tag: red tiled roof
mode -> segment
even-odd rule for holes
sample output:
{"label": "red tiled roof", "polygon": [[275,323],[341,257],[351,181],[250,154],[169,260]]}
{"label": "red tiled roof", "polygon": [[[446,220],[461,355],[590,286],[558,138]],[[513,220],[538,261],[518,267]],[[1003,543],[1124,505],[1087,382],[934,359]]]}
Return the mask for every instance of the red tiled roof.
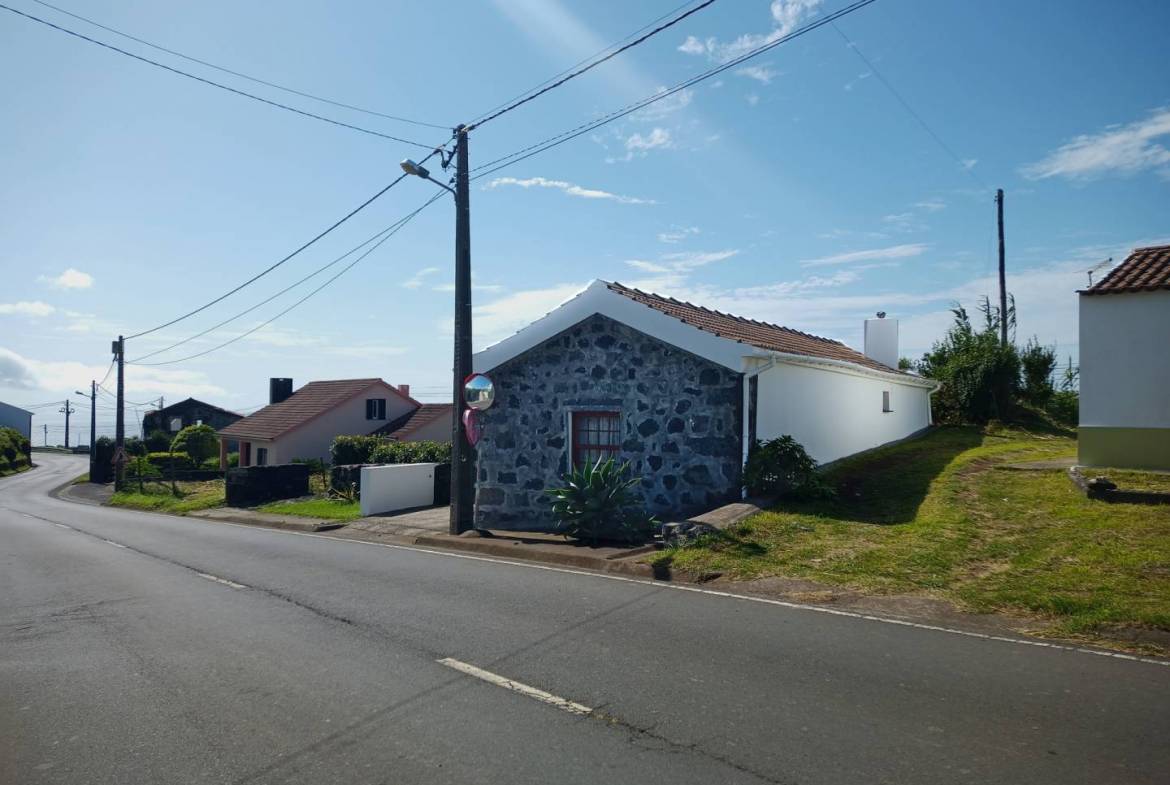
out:
{"label": "red tiled roof", "polygon": [[306,423],[321,414],[358,395],[372,386],[386,384],[379,378],[360,379],[321,381],[307,383],[284,401],[266,406],[254,413],[218,431],[221,436],[236,438],[271,440]]}
{"label": "red tiled roof", "polygon": [[712,334],[768,350],[848,362],[884,372],[904,373],[870,358],[839,342],[780,326],[736,316],[634,289],[613,282],[607,284],[610,290]]}
{"label": "red tiled roof", "polygon": [[378,429],[373,434],[382,435],[397,440],[403,440],[413,432],[442,418],[446,418],[449,423],[452,416],[453,405],[448,402],[438,404],[424,404]]}
{"label": "red tiled roof", "polygon": [[1099,281],[1080,293],[1090,295],[1170,289],[1170,244],[1136,249],[1120,264]]}

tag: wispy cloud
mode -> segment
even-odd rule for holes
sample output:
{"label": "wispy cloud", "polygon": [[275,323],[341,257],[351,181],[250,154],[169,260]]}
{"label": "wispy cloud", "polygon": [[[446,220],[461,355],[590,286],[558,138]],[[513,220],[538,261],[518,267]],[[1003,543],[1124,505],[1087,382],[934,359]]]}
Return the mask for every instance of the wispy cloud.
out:
{"label": "wispy cloud", "polygon": [[692,236],[700,233],[700,228],[693,226],[688,227],[673,227],[668,231],[658,233],[657,238],[660,242],[668,244],[676,244]]}
{"label": "wispy cloud", "polygon": [[735,71],[737,75],[752,79],[766,85],[770,84],[775,77],[779,76],[781,72],[775,70],[766,65],[753,65],[740,68]]}
{"label": "wispy cloud", "polygon": [[626,151],[637,152],[643,152],[654,149],[671,147],[673,143],[670,131],[660,127],[656,127],[647,134],[634,133],[625,140]]}
{"label": "wispy cloud", "polygon": [[68,289],[81,289],[90,288],[94,282],[93,277],[89,274],[70,267],[57,276],[39,276],[38,280],[55,288]]}
{"label": "wispy cloud", "polygon": [[565,181],[548,179],[543,177],[535,177],[524,179],[520,179],[512,177],[501,177],[493,180],[485,186],[485,189],[493,189],[505,186],[514,186],[527,189],[535,187],[559,190],[570,196],[589,199],[609,200],[624,204],[656,204],[656,200],[621,195],[597,189],[590,189]]}
{"label": "wispy cloud", "polygon": [[914,208],[930,213],[941,211],[946,208],[946,203],[939,199],[930,199],[914,203]]}
{"label": "wispy cloud", "polygon": [[745,99],[750,106],[757,106],[760,100],[759,94],[751,93],[747,95],[746,94]]}
{"label": "wispy cloud", "polygon": [[1112,126],[1097,134],[1079,135],[1040,161],[1023,167],[1022,174],[1031,179],[1062,177],[1075,180],[1089,180],[1109,174],[1131,174],[1155,168],[1163,177],[1170,177],[1170,150],[1156,140],[1170,135],[1170,108],[1161,108],[1151,113],[1146,119],[1120,126]]}
{"label": "wispy cloud", "polygon": [[705,55],[710,59],[717,62],[727,62],[755,48],[776,41],[792,32],[821,5],[821,0],[773,0],[770,6],[773,27],[769,33],[746,33],[729,42],[722,42],[714,37],[700,39],[695,36],[690,36],[678,47],[679,51],[692,55]]}
{"label": "wispy cloud", "polygon": [[0,315],[20,315],[36,317],[44,317],[52,314],[56,311],[55,307],[47,303],[40,301],[19,301],[11,303],[0,303]]}
{"label": "wispy cloud", "polygon": [[876,249],[867,249],[811,259],[801,260],[802,266],[809,267],[837,265],[864,261],[901,259],[918,256],[925,252],[929,246],[919,243],[914,243]]}
{"label": "wispy cloud", "polygon": [[[689,89],[683,89],[662,98],[630,115],[630,119],[646,122],[658,121],[685,109],[694,101],[694,91]],[[656,92],[661,93],[665,92],[668,88],[661,85]]]}
{"label": "wispy cloud", "polygon": [[696,269],[734,257],[740,253],[740,249],[727,249],[718,251],[702,251],[676,252],[663,254],[652,260],[642,259],[627,259],[624,264],[652,277],[629,282],[635,287],[652,290],[683,286],[691,274]]}
{"label": "wispy cloud", "polygon": [[439,267],[427,267],[419,270],[410,278],[403,282],[401,286],[408,289],[418,289],[423,285],[427,277],[440,272]]}
{"label": "wispy cloud", "polygon": [[[483,305],[474,306],[475,344],[478,349],[489,345],[517,331],[543,316],[585,288],[584,283],[564,283],[541,289],[518,291]],[[447,319],[440,325],[446,335],[453,332],[451,320]]]}

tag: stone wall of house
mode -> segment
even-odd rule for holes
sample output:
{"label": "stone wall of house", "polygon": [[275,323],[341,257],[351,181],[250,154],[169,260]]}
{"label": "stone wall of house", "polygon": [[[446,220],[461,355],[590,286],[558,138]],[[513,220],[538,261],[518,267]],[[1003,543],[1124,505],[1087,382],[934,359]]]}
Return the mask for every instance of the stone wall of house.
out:
{"label": "stone wall of house", "polygon": [[482,413],[484,432],[477,449],[477,525],[488,529],[550,530],[553,526],[546,489],[557,487],[568,468],[570,447],[569,412],[607,409],[620,412],[623,439],[619,458],[629,462],[648,510],[663,520],[693,514],[738,498],[741,483],[742,375],[597,314],[489,372],[496,388],[496,405]]}

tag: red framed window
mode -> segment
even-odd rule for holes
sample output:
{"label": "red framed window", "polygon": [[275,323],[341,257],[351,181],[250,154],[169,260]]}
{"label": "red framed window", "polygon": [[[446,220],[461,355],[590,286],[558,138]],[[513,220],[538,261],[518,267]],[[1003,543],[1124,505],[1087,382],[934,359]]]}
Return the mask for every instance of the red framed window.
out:
{"label": "red framed window", "polygon": [[621,442],[620,413],[600,411],[581,411],[572,413],[572,458],[574,467],[581,467],[594,464],[600,459],[605,460],[611,457],[617,457]]}

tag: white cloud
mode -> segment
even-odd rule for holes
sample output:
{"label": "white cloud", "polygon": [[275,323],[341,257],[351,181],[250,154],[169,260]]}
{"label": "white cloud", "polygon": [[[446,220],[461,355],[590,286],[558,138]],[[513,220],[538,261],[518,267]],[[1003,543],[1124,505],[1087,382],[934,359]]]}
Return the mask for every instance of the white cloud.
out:
{"label": "white cloud", "polygon": [[[689,89],[683,89],[663,97],[632,114],[631,119],[644,122],[658,121],[668,116],[687,108],[692,102],[694,97],[694,91]],[[661,85],[656,92],[661,93],[665,92],[668,88]]]}
{"label": "white cloud", "polygon": [[845,264],[861,261],[899,259],[918,256],[925,252],[928,247],[924,244],[916,243],[914,244],[906,244],[884,248],[861,250],[812,259],[801,260],[802,266],[809,267]]}
{"label": "white cloud", "polygon": [[1110,174],[1131,174],[1150,169],[1156,169],[1164,176],[1170,177],[1170,150],[1156,140],[1170,135],[1170,108],[1160,108],[1145,119],[1122,126],[1114,126],[1096,134],[1078,136],[1054,151],[1042,160],[1024,167],[1020,172],[1030,179],[1044,179],[1058,176],[1076,180],[1087,180]]}
{"label": "white cloud", "polygon": [[53,314],[56,310],[52,305],[39,301],[20,301],[12,303],[0,303],[0,315],[20,315],[36,317],[43,317]]}
{"label": "white cloud", "polygon": [[691,236],[696,235],[700,232],[699,228],[694,226],[688,227],[673,227],[668,231],[658,233],[657,238],[660,242],[668,244],[676,244],[686,239]]}
{"label": "white cloud", "polygon": [[673,145],[670,131],[660,127],[656,127],[647,135],[636,133],[631,135],[625,141],[626,151],[641,152],[659,148],[667,148]]}
{"label": "white cloud", "polygon": [[39,276],[38,280],[55,288],[74,289],[83,289],[90,288],[93,284],[94,280],[92,276],[86,273],[70,267],[57,276],[53,277],[43,276]]}
{"label": "white cloud", "polygon": [[[91,380],[104,378],[108,365],[89,365],[75,361],[43,361],[25,357],[11,350],[0,347],[0,388],[33,390],[66,396],[79,389],[87,389]],[[226,394],[224,389],[208,381],[204,373],[194,371],[157,368],[128,364],[126,368],[126,398],[141,401],[161,394],[169,396],[222,396]]]}
{"label": "white cloud", "polygon": [[[484,305],[474,307],[473,318],[476,348],[482,348],[514,333],[543,316],[584,289],[586,284],[576,283],[565,283],[542,289],[518,291]],[[443,324],[447,335],[453,331],[449,320]]]}
{"label": "white cloud", "polygon": [[795,30],[820,6],[822,0],[773,0],[770,6],[773,27],[770,32],[763,34],[744,34],[730,42],[723,43],[713,36],[703,40],[691,35],[678,47],[679,51],[693,55],[705,55],[710,59],[717,62],[726,62],[742,55],[755,48],[777,41]]}
{"label": "white cloud", "polygon": [[780,75],[781,72],[775,70],[766,65],[753,65],[737,69],[735,72],[738,75],[755,80],[765,85],[770,84],[775,77]]}
{"label": "white cloud", "polygon": [[515,186],[527,189],[534,187],[560,190],[568,195],[588,199],[612,200],[624,204],[656,204],[656,200],[621,195],[597,189],[588,189],[569,182],[538,177],[519,179],[512,177],[501,177],[493,180],[485,186],[485,189],[493,189],[503,186]]}
{"label": "white cloud", "polygon": [[930,199],[915,203],[913,206],[920,210],[931,213],[940,211],[946,208],[946,203],[938,199]]}
{"label": "white cloud", "polygon": [[636,288],[656,291],[666,288],[684,286],[691,272],[698,268],[734,257],[740,253],[737,248],[711,252],[705,251],[675,252],[661,255],[655,260],[633,259],[626,260],[625,264],[641,272],[649,274],[654,277],[628,282]]}
{"label": "white cloud", "polygon": [[422,286],[426,277],[440,272],[439,267],[427,267],[419,270],[410,278],[403,282],[400,286],[410,289],[417,289]]}

